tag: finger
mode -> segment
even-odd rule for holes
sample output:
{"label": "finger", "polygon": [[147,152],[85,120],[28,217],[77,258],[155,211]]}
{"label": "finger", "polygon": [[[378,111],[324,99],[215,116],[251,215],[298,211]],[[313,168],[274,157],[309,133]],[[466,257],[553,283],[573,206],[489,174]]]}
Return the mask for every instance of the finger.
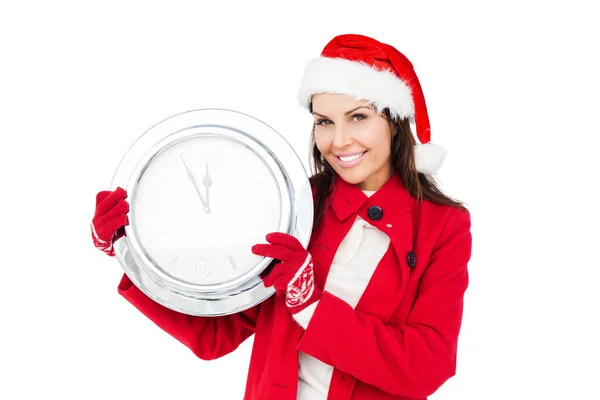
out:
{"label": "finger", "polygon": [[289,249],[285,247],[272,245],[273,244],[257,244],[251,247],[254,254],[272,258],[280,260],[285,262],[290,260],[294,258],[294,253]]}
{"label": "finger", "polygon": [[[276,279],[283,275],[283,269],[281,268],[273,268],[273,270],[265,276],[261,278],[265,287],[269,287],[273,285]],[[280,265],[279,263],[276,267]]]}
{"label": "finger", "polygon": [[97,203],[95,215],[98,216],[104,215],[120,201],[126,198],[127,196],[123,189],[118,188],[118,189],[112,192],[102,192],[97,195]]}
{"label": "finger", "polygon": [[102,227],[98,235],[102,235],[101,239],[108,240],[113,237],[117,230],[124,226],[128,224],[128,219],[126,215],[122,215],[118,217],[111,220]]}
{"label": "finger", "polygon": [[106,199],[106,197],[112,192],[108,191],[101,191],[97,193],[96,198],[96,206],[97,208],[99,204]]}
{"label": "finger", "polygon": [[119,187],[114,191],[110,192],[104,199],[100,201],[96,208],[96,215],[104,215],[112,208],[121,200],[127,198],[127,194],[124,189]]}
{"label": "finger", "polygon": [[294,251],[304,250],[304,248],[297,238],[291,235],[285,233],[279,232],[272,232],[267,235],[266,238],[268,242],[275,245],[284,246]]}
{"label": "finger", "polygon": [[280,291],[286,291],[289,281],[287,274],[283,274],[273,279],[273,286],[275,290]]}
{"label": "finger", "polygon": [[278,290],[286,290],[287,286],[297,272],[297,267],[295,264],[283,263],[281,265],[277,265],[274,271],[271,272],[266,278],[268,284],[274,286]]}
{"label": "finger", "polygon": [[99,216],[96,220],[96,225],[101,226],[113,219],[119,217],[117,216],[123,215],[128,213],[130,209],[128,202],[122,198],[115,206],[110,209],[103,215]]}
{"label": "finger", "polygon": [[259,275],[261,279],[265,277],[269,274],[271,273],[275,266],[282,262],[279,260],[275,260],[271,262]]}
{"label": "finger", "polygon": [[262,278],[263,285],[266,287],[270,287],[273,286],[274,280],[275,279],[271,274],[268,275]]}

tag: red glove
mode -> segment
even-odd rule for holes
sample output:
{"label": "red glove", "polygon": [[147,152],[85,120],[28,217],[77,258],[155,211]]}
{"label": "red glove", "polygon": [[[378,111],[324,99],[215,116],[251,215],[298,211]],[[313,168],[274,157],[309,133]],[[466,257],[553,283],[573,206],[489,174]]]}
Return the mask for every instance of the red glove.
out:
{"label": "red glove", "polygon": [[267,234],[266,239],[270,244],[257,244],[252,247],[252,253],[282,261],[275,265],[269,273],[261,277],[266,288],[272,286],[279,293],[285,293],[286,305],[292,314],[296,314],[318,301],[322,293],[315,284],[312,258],[310,254],[294,236],[278,232]]}
{"label": "red glove", "polygon": [[124,189],[119,187],[114,191],[102,191],[97,194],[96,199],[96,207],[94,216],[91,223],[91,232],[94,246],[110,256],[114,256],[113,244],[115,240],[124,235],[123,227],[128,224],[127,212],[129,211],[129,205],[126,200],[127,194]]}

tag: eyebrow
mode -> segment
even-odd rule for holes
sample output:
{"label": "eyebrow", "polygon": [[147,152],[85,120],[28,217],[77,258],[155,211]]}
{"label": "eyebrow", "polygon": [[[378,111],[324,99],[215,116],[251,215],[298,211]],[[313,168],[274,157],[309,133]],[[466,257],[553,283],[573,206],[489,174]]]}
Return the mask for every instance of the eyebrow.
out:
{"label": "eyebrow", "polygon": [[[371,110],[372,108],[366,105],[362,105],[355,108],[345,112],[344,115],[349,115],[359,109],[364,108]],[[313,111],[313,114],[325,118],[329,118],[324,115]]]}

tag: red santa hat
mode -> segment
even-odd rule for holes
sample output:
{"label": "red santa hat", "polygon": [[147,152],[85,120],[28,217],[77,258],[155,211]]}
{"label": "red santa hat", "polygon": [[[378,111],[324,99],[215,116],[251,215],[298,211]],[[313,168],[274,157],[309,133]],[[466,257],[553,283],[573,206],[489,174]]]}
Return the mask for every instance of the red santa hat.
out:
{"label": "red santa hat", "polygon": [[303,107],[309,108],[313,94],[322,93],[343,94],[358,100],[368,100],[380,113],[384,108],[388,108],[393,118],[407,118],[416,125],[415,163],[418,171],[433,174],[440,169],[447,152],[441,147],[430,142],[430,125],[424,96],[418,79],[411,63],[405,56],[393,47],[366,36],[354,34],[335,36],[322,50],[321,56],[310,61],[307,65],[302,78],[298,94],[298,99]]}

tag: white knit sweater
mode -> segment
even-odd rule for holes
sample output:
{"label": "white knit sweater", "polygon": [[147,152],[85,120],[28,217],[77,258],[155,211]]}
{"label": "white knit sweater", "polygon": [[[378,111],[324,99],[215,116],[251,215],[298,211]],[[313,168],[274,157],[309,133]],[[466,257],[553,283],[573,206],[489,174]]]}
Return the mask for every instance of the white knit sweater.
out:
{"label": "white knit sweater", "polygon": [[[363,219],[358,215],[353,225],[336,252],[326,282],[325,290],[345,301],[354,308],[367,286],[378,264],[389,246],[389,237]],[[300,351],[299,356],[299,372],[298,393],[297,400],[318,400],[327,398],[333,367]],[[296,315],[296,319],[302,326],[306,327],[318,303],[318,301]],[[374,191],[363,191],[367,196],[371,196]]]}

